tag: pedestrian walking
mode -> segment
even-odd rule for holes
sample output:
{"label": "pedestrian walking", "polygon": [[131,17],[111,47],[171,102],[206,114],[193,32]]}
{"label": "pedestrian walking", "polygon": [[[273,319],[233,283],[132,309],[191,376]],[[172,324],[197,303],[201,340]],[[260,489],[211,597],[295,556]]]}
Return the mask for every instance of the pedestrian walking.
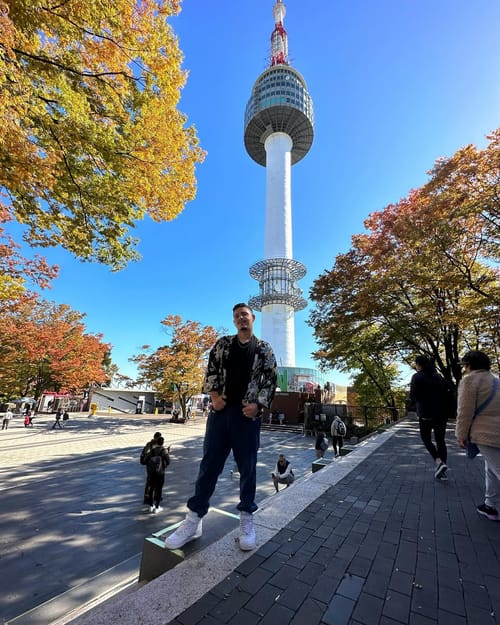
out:
{"label": "pedestrian walking", "polygon": [[162,492],[165,476],[165,469],[170,463],[170,458],[169,454],[170,448],[165,449],[164,444],[164,438],[161,436],[157,438],[152,446],[147,459],[147,469],[149,485],[150,485],[148,498],[149,510],[152,513],[157,513],[163,510],[161,506]]}
{"label": "pedestrian walking", "polygon": [[[417,412],[421,439],[425,447],[435,462],[434,478],[443,480],[447,479],[447,450],[445,438],[450,401],[449,400],[450,390],[445,380],[436,370],[431,360],[422,354],[415,357],[416,372],[412,377],[410,385],[409,408]],[[431,438],[433,433],[435,444]]]}
{"label": "pedestrian walking", "polygon": [[237,330],[237,335],[221,337],[210,351],[203,389],[203,393],[210,395],[213,407],[207,419],[203,457],[201,461],[194,494],[187,502],[188,511],[186,517],[177,530],[165,538],[165,547],[175,549],[202,535],[202,519],[208,512],[210,499],[231,450],[233,451],[240,475],[240,501],[237,507],[240,513],[239,547],[244,551],[255,549],[256,538],[252,514],[258,509],[255,502],[257,453],[259,448],[262,411],[264,407],[270,408],[276,387],[277,373],[276,360],[271,346],[253,335],[255,316],[251,308],[246,303],[238,303],[233,308],[233,322]]}
{"label": "pedestrian walking", "polygon": [[55,429],[57,426],[59,429],[63,429],[63,425],[61,424],[62,414],[62,409],[58,409],[56,413],[55,418],[54,425],[53,423],[52,429]]}
{"label": "pedestrian walking", "polygon": [[328,441],[327,437],[325,433],[321,431],[319,431],[316,436],[315,443],[315,450],[317,459],[323,458],[325,453],[328,448]]}
{"label": "pedestrian walking", "polygon": [[341,420],[339,415],[335,415],[331,425],[332,444],[334,452],[334,457],[337,457],[341,455],[341,450],[343,446],[344,437],[347,430],[344,422]]}
{"label": "pedestrian walking", "polygon": [[4,416],[2,424],[2,430],[7,430],[9,426],[10,422],[13,417],[13,413],[11,409],[10,410],[10,406],[5,413]]}
{"label": "pedestrian walking", "polygon": [[[156,445],[156,441],[162,436],[160,432],[155,432],[152,439],[146,443],[141,453],[140,458],[140,463],[145,466],[147,466],[148,457],[154,445]],[[150,493],[151,487],[148,470],[146,472],[146,480],[144,490],[143,504],[150,505]]]}
{"label": "pedestrian walking", "polygon": [[461,448],[465,448],[467,439],[475,443],[484,459],[485,471],[484,502],[476,507],[477,512],[488,519],[494,521],[500,521],[499,509],[500,503],[500,398],[499,379],[490,372],[491,364],[488,355],[481,351],[474,350],[466,353],[461,359],[465,374],[459,384],[458,393],[458,405],[456,427],[456,436],[458,444]]}

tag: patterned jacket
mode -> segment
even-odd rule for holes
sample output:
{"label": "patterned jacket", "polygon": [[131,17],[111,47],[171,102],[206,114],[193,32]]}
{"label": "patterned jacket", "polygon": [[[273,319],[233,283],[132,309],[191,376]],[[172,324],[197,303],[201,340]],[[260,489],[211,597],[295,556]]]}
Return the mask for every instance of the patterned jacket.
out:
{"label": "patterned jacket", "polygon": [[[249,403],[257,403],[265,407],[270,408],[275,392],[277,381],[277,366],[273,350],[268,343],[260,339],[256,339],[257,344],[248,388],[243,400]],[[221,337],[211,349],[204,382],[202,392],[208,394],[213,391],[225,396],[225,390],[228,359],[232,342],[236,339],[237,335]]]}

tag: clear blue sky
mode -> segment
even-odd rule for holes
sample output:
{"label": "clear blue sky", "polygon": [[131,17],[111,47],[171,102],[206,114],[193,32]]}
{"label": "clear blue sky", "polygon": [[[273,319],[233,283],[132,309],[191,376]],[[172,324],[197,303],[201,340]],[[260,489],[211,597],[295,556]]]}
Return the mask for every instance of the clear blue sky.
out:
{"label": "clear blue sky", "polygon": [[[403,2],[399,0],[315,0],[285,0],[287,14],[283,23],[288,33],[291,64],[304,76],[315,107],[315,139],[308,156],[292,168],[292,194],[294,257],[307,265],[308,273],[300,283],[306,297],[314,278],[333,265],[336,254],[348,251],[352,234],[363,232],[363,221],[371,212],[383,209],[426,181],[426,173],[439,156],[450,156],[464,144],[486,145],[485,135],[500,125],[500,3],[496,0],[423,0]],[[49,260],[61,265],[60,276],[43,296],[86,313],[87,330],[101,333],[113,346],[112,358],[123,373],[133,376],[135,369],[127,360],[145,343],[157,347],[169,340],[159,322],[169,314],[232,330],[231,305],[258,293],[258,283],[249,277],[248,267],[263,256],[265,196],[265,170],[250,159],[243,145],[243,115],[254,81],[267,66],[274,0],[184,0],[182,13],[172,23],[185,56],[184,66],[190,73],[179,107],[196,127],[207,158],[197,171],[198,195],[175,221],[159,225],[147,219],[136,227],[143,259],[119,273],[77,261],[63,250],[42,250]],[[311,329],[306,325],[311,306],[296,315],[296,366],[315,367],[310,353],[316,348]],[[345,385],[349,376],[333,371],[327,379]],[[257,312],[256,334],[260,329],[260,316]]]}

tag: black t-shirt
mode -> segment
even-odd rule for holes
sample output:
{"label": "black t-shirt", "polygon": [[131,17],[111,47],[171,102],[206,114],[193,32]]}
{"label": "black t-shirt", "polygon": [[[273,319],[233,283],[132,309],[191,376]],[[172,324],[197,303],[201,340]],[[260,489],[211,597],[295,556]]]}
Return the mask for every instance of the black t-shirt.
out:
{"label": "black t-shirt", "polygon": [[243,345],[241,344],[236,336],[233,340],[226,366],[226,395],[228,404],[236,404],[240,405],[247,391],[250,380],[254,360],[257,341],[253,335],[249,342]]}

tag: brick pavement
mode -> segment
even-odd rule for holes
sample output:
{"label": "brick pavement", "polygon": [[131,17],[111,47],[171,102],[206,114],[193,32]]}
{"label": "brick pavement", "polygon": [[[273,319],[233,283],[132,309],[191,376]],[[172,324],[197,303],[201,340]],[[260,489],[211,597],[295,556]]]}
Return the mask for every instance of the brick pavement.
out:
{"label": "brick pavement", "polygon": [[[483,501],[483,463],[481,457],[471,462],[456,448],[451,429],[448,434],[450,471],[447,483],[433,479],[433,463],[420,442],[416,422],[402,422],[393,436],[350,473],[309,505],[222,581],[169,623],[173,625],[489,625],[500,623],[500,524],[488,521],[476,514],[475,505]],[[161,597],[155,609],[161,611]]]}
{"label": "brick pavement", "polygon": [[[306,506],[297,506],[299,483],[269,500],[289,513],[290,519],[274,526],[267,519],[265,506],[256,514],[259,550],[236,560],[241,553],[234,545],[224,553],[233,563],[221,577],[216,574],[221,565],[216,544],[202,552],[190,568],[189,560],[142,588],[111,600],[76,618],[75,624],[147,623],[151,625],[398,625],[492,625],[500,622],[500,525],[478,516],[475,510],[483,495],[483,463],[481,457],[469,462],[455,445],[451,428],[448,433],[450,473],[448,483],[436,482],[433,477],[433,465],[419,438],[416,421],[404,421],[364,459],[344,470],[353,454],[307,478],[305,485],[311,496]],[[172,595],[183,595],[184,608],[173,612],[168,605]],[[203,588],[198,594],[189,590],[188,579]],[[325,480],[327,473],[338,475],[336,482]]]}

